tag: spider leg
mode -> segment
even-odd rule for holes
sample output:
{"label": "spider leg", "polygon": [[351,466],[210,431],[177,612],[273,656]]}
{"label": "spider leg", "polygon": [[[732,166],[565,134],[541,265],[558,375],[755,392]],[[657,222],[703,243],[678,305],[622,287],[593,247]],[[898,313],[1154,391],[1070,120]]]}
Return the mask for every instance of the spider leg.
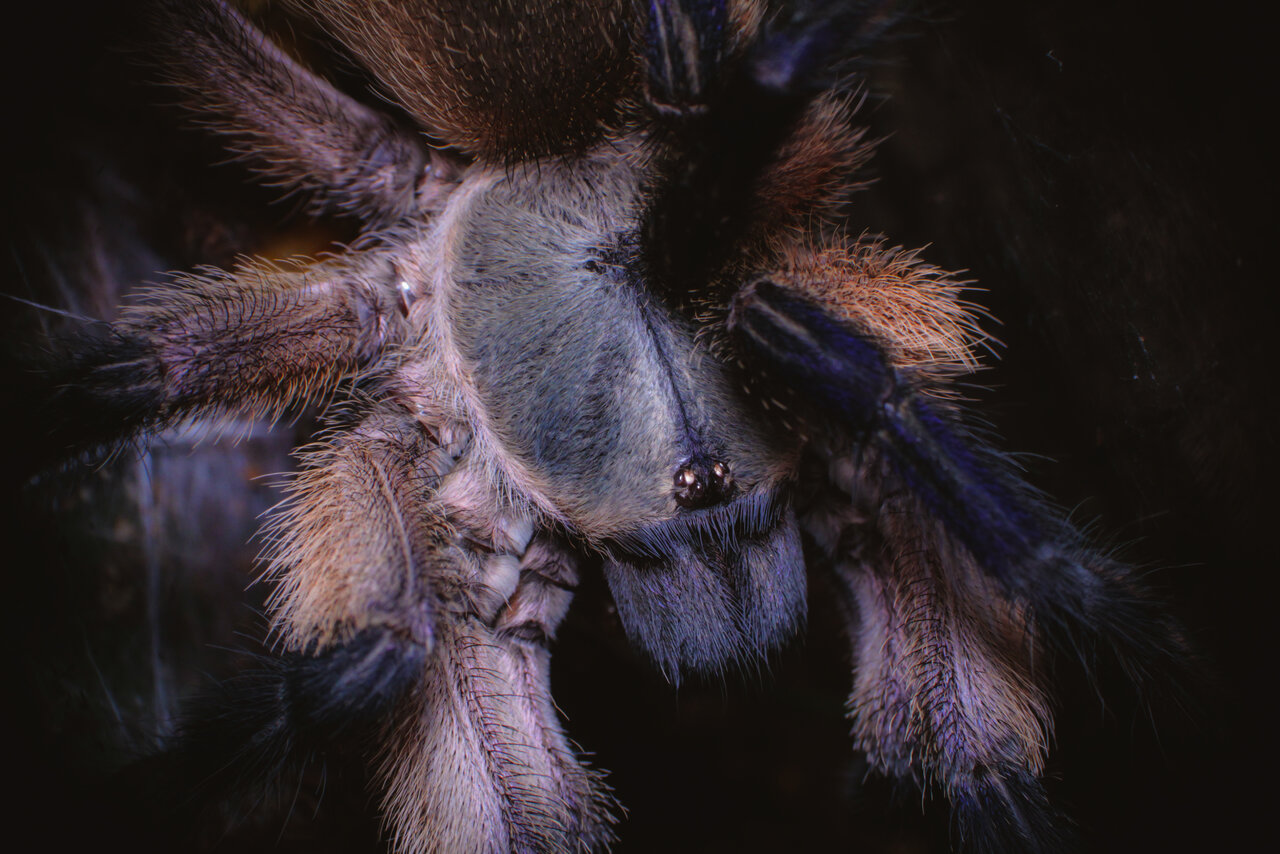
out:
{"label": "spider leg", "polygon": [[599,773],[580,763],[563,733],[549,690],[549,642],[568,607],[577,576],[572,561],[552,540],[536,536],[517,560],[518,578],[503,578],[500,591],[477,577],[471,560],[449,567],[449,555],[439,554],[435,568],[438,590],[454,603],[441,615],[432,651],[389,628],[369,629],[313,655],[291,654],[230,680],[185,710],[180,731],[165,753],[131,770],[130,779],[150,788],[162,780],[162,789],[147,796],[148,818],[163,824],[145,831],[167,837],[189,833],[194,808],[252,784],[272,782],[287,766],[351,736],[377,740],[384,807],[396,852],[558,852],[602,850],[612,838],[610,809],[613,803]]}
{"label": "spider leg", "polygon": [[428,650],[389,628],[371,629],[315,655],[293,653],[277,658],[262,656],[254,665],[184,705],[175,731],[160,752],[123,770],[113,786],[131,792],[136,811],[118,810],[109,819],[119,831],[157,848],[175,847],[199,834],[206,808],[244,792],[272,786],[289,768],[297,768],[341,743],[367,744],[385,714],[392,710],[421,676]]}
{"label": "spider leg", "polygon": [[857,741],[874,767],[892,776],[940,787],[951,800],[961,839],[981,850],[1053,849],[1065,844],[1040,782],[1050,727],[1049,708],[1036,679],[1037,643],[1043,637],[1088,660],[1086,644],[1109,644],[1137,683],[1145,683],[1154,667],[1180,669],[1188,654],[1179,629],[1123,566],[1091,551],[1072,527],[965,426],[954,403],[928,396],[891,362],[885,345],[798,292],[760,278],[735,296],[728,320],[752,390],[810,437],[828,483],[801,511],[806,530],[832,563],[844,592],[857,670],[850,706]]}
{"label": "spider leg", "polygon": [[578,573],[570,552],[519,516],[477,506],[476,497],[488,482],[484,467],[470,452],[469,436],[460,428],[426,427],[407,411],[385,408],[372,413],[358,427],[312,455],[312,467],[296,483],[290,508],[276,521],[273,568],[281,583],[273,599],[277,630],[288,649],[324,652],[387,626],[429,652],[409,693],[385,714],[378,775],[385,787],[384,806],[398,852],[597,850],[611,838],[608,799],[596,773],[579,763],[562,731],[549,692],[549,643],[567,610]]}
{"label": "spider leg", "polygon": [[442,511],[432,500],[444,475],[453,469],[463,444],[456,441],[436,442],[405,412],[387,408],[370,413],[356,428],[304,453],[304,470],[290,486],[288,499],[267,527],[269,574],[279,581],[270,601],[276,631],[288,649],[303,651],[321,650],[377,626],[389,625],[426,648],[432,644],[437,602],[428,582],[440,549],[440,532],[447,524]]}
{"label": "spider leg", "polygon": [[156,58],[168,82],[183,91],[188,106],[210,121],[212,128],[228,137],[232,147],[268,179],[308,194],[315,212],[348,212],[368,222],[392,222],[414,211],[429,209],[445,194],[456,169],[445,156],[429,150],[418,134],[341,92],[296,62],[225,0],[168,3],[162,7]]}
{"label": "spider leg", "polygon": [[1110,642],[1135,681],[1145,682],[1152,663],[1176,664],[1188,652],[1179,629],[1124,566],[1087,548],[1079,534],[1037,493],[1013,473],[1007,461],[973,434],[952,404],[927,396],[890,362],[879,342],[805,297],[762,278],[742,290],[735,298],[729,321],[753,381],[795,414],[832,434],[856,437],[884,455],[895,479],[920,497],[922,509],[942,523],[946,532],[1016,601],[1030,606],[1035,620],[1057,640],[1078,652],[1084,637]]}
{"label": "spider leg", "polygon": [[[447,614],[438,622],[436,647],[417,690],[396,716],[380,770],[388,790],[384,804],[399,852],[599,851],[612,840],[610,807],[614,804],[602,782],[602,775],[580,763],[563,733],[549,690],[549,641],[568,607],[577,578],[574,562],[553,540],[536,536],[518,560],[519,582],[505,600],[491,595],[475,597],[476,583],[471,571],[437,573],[436,582]],[[449,569],[464,569],[461,561]]]}
{"label": "spider leg", "polygon": [[127,780],[145,788],[147,815],[132,820],[161,823],[143,830],[165,841],[189,833],[199,807],[258,782],[268,784],[293,763],[357,737],[364,746],[375,740],[385,812],[396,852],[583,852],[603,850],[612,839],[612,801],[599,773],[581,763],[563,733],[549,690],[549,642],[568,608],[578,574],[568,553],[549,537],[535,536],[520,556],[500,556],[507,568],[485,579],[483,565],[447,546],[434,558],[433,573],[443,606],[431,651],[389,627],[367,629],[314,655],[292,653],[231,679],[186,709],[180,730],[165,752],[131,769]]}
{"label": "spider leg", "polygon": [[181,277],[170,287],[153,291],[151,303],[126,310],[121,319],[69,342],[49,371],[52,395],[37,407],[38,441],[52,459],[65,459],[69,451],[91,450],[144,431],[160,429],[190,417],[234,415],[276,417],[286,409],[322,398],[342,378],[374,363],[406,332],[405,305],[397,290],[394,263],[372,251],[316,265],[289,269],[254,261],[235,272]]}
{"label": "spider leg", "polygon": [[1024,608],[1008,600],[965,551],[954,546],[945,528],[906,489],[892,487],[892,474],[882,459],[867,453],[857,474],[860,501],[836,511],[815,511],[808,520],[811,529],[839,539],[836,576],[847,610],[856,675],[849,703],[856,747],[864,752],[872,767],[892,777],[938,787],[951,803],[959,841],[979,852],[1062,848],[1061,821],[1040,785],[1051,729],[1049,702],[1037,681],[1036,631]]}

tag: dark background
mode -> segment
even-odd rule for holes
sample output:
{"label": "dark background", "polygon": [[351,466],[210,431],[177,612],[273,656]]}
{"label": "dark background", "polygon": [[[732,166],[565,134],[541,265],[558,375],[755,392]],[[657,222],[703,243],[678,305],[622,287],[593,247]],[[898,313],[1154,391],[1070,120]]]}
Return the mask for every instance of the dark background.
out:
{"label": "dark background", "polygon": [[[1030,478],[1151,576],[1202,649],[1208,676],[1188,703],[1153,697],[1150,715],[1116,675],[1103,671],[1106,704],[1071,666],[1059,668],[1059,720],[1049,774],[1050,796],[1078,822],[1081,850],[1221,850],[1242,847],[1267,829],[1273,799],[1275,571],[1274,339],[1275,143],[1271,32],[1249,3],[955,2],[921,12],[875,54],[864,118],[885,140],[871,168],[878,182],[857,200],[850,220],[978,280],[1005,347],[980,380],[979,409],[1025,459]],[[170,434],[148,452],[33,486],[8,483],[6,619],[9,657],[5,762],[19,790],[9,827],[57,851],[112,837],[111,811],[135,807],[131,794],[101,784],[122,761],[145,752],[171,723],[179,699],[229,672],[263,633],[250,537],[276,493],[257,476],[289,467],[288,449],[306,436],[307,422],[270,431],[249,424],[239,445]],[[595,757],[628,810],[617,851],[946,850],[945,807],[871,779],[850,746],[842,706],[849,687],[848,661],[831,601],[816,578],[808,634],[772,661],[769,673],[673,690],[630,654],[598,579],[589,580],[555,647],[555,694],[573,738]],[[234,165],[209,166],[225,157],[142,80],[134,3],[23,4],[8,20],[4,292],[93,317],[110,317],[123,294],[163,270],[230,262],[237,251],[286,256],[350,234],[349,223],[309,223]],[[354,850],[377,832],[359,781],[335,766],[320,791],[313,773],[246,807],[257,817],[215,841],[221,850]],[[9,355],[73,323],[6,299],[0,310]],[[6,370],[5,419],[21,437],[31,377]],[[7,446],[5,473],[23,469],[25,444]]]}

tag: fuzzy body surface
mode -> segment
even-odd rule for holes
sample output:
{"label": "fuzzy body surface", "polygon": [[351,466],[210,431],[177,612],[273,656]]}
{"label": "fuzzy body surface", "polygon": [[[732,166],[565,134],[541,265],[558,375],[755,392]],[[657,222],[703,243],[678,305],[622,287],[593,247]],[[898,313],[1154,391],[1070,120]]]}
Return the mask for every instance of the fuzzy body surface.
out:
{"label": "fuzzy body surface", "polygon": [[859,52],[887,26],[883,4],[804,4],[771,11],[757,1],[503,3],[507,23],[452,2],[286,2],[285,7],[356,59],[396,109],[384,116],[295,59],[230,2],[156,3],[163,77],[217,134],[267,180],[307,194],[315,211],[357,216],[363,231],[341,254],[283,265],[257,260],[176,277],[108,326],[68,341],[39,414],[58,460],[202,419],[269,418],[320,406],[326,422],[266,526],[269,612],[281,656],[191,708],[156,760],[171,770],[182,809],[194,809],[187,788],[214,794],[248,780],[270,780],[296,755],[354,741],[379,803],[385,834],[396,852],[598,851],[609,847],[618,810],[608,787],[567,738],[550,693],[551,646],[584,574],[602,571],[627,638],[668,681],[759,667],[805,627],[809,575],[837,594],[854,671],[848,706],[855,746],[875,772],[947,798],[958,844],[980,850],[1054,849],[1070,843],[1041,783],[1053,725],[1045,659],[1103,646],[1137,682],[1188,657],[1181,629],[1129,568],[1090,544],[975,428],[952,383],[977,368],[984,336],[961,281],[842,219],[872,149],[855,123]]}

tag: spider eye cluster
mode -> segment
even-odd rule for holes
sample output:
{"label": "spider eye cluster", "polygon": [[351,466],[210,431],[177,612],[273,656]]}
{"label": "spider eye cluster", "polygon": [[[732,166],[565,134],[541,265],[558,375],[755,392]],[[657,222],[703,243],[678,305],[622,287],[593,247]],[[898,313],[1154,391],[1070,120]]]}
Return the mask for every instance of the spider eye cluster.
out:
{"label": "spider eye cluster", "polygon": [[673,478],[676,502],[682,507],[688,509],[697,509],[724,502],[730,499],[733,480],[729,467],[725,462],[715,460],[708,462],[702,459],[695,459],[682,464]]}

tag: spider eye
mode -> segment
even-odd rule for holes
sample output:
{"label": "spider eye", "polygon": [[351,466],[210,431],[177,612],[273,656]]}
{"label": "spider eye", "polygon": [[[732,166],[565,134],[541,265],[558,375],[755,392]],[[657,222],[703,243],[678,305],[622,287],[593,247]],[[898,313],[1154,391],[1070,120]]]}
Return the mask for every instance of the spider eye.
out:
{"label": "spider eye", "polygon": [[724,502],[731,497],[732,476],[726,463],[719,461],[713,461],[709,464],[700,460],[693,460],[682,465],[677,471],[674,478],[675,500],[682,507],[688,509],[697,509]]}

